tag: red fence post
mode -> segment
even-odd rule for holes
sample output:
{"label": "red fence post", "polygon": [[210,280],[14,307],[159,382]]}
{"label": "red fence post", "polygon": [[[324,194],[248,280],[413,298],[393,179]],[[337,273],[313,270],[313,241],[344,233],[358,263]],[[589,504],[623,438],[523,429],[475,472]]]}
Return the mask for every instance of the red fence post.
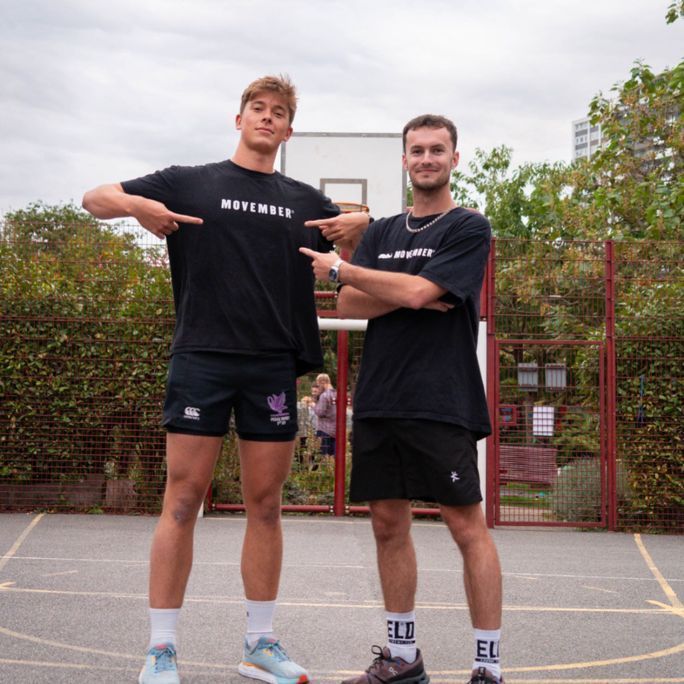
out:
{"label": "red fence post", "polygon": [[606,410],[607,472],[607,513],[608,529],[614,531],[617,526],[617,480],[616,413],[616,395],[617,373],[615,335],[615,280],[616,270],[613,241],[608,239],[605,243],[605,282],[606,312],[605,316],[606,334]]}
{"label": "red fence post", "polygon": [[498,366],[495,321],[495,287],[496,239],[492,237],[489,257],[485,275],[486,287],[487,355],[486,371],[487,385],[487,400],[492,428],[492,434],[486,438],[486,458],[485,481],[486,502],[485,511],[487,527],[493,528],[495,523],[495,513],[498,496],[497,488],[498,478],[498,456],[496,447],[498,440]]}
{"label": "red fence post", "polygon": [[343,516],[345,512],[346,451],[346,436],[347,392],[349,358],[348,357],[348,331],[340,329],[337,333],[337,386],[335,468],[333,510],[334,516]]}

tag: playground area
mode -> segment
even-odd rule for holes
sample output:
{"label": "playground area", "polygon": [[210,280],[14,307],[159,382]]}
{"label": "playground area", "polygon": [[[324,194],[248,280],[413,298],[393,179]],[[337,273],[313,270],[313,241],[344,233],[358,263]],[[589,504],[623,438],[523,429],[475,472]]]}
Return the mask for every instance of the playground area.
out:
{"label": "playground area", "polygon": [[[684,607],[679,597],[684,593],[684,551],[681,536],[632,534],[540,528],[494,529],[504,571],[504,623],[502,655],[507,684],[684,684]],[[3,513],[0,526],[0,680],[1,684],[118,683],[136,681],[147,639],[147,558],[155,517]],[[368,667],[372,644],[384,644],[384,621],[369,519],[297,515],[284,517],[285,559],[275,627],[293,657],[308,668],[313,682],[337,682]],[[246,681],[236,673],[245,621],[239,563],[245,520],[242,515],[209,515],[198,521],[195,545],[195,562],[179,627],[179,666],[184,684]],[[432,682],[442,684],[466,681],[472,657],[472,637],[462,583],[462,562],[444,525],[434,520],[415,520],[414,534],[419,564],[417,607],[418,638]]]}

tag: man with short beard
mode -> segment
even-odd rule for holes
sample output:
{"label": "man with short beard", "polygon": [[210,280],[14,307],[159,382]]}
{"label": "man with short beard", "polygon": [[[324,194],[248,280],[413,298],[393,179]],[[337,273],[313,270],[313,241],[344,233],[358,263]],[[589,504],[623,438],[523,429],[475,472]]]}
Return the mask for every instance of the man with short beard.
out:
{"label": "man with short beard", "polygon": [[417,565],[411,534],[410,499],[437,502],[444,520],[463,557],[465,590],[474,632],[474,656],[470,684],[503,684],[499,659],[502,595],[500,561],[482,512],[476,442],[492,432],[476,353],[480,294],[492,234],[488,221],[481,214],[456,206],[448,183],[458,160],[456,127],[448,118],[425,114],[410,121],[403,130],[403,162],[412,182],[414,205],[409,212],[374,222],[365,233],[351,263],[304,247],[299,250],[311,257],[316,278],[339,283],[338,310],[341,317],[369,319],[354,401],[353,456],[350,501],[369,501],[388,630],[387,647],[373,646],[375,659],[365,673],[343,684],[425,684],[429,681],[416,640],[415,604]]}

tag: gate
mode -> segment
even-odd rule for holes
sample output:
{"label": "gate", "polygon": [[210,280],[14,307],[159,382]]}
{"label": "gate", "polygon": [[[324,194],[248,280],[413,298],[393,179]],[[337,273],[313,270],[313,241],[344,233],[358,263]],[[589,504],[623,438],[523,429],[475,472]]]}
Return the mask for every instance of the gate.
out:
{"label": "gate", "polygon": [[608,464],[606,454],[604,343],[572,340],[510,340],[496,342],[498,389],[494,400],[498,410],[494,417],[493,438],[496,459],[490,486],[495,504],[494,521],[495,525],[555,525],[597,527],[607,524]]}
{"label": "gate", "polygon": [[613,310],[611,281],[607,276],[605,244],[596,242],[549,242],[493,240],[487,278],[488,396],[493,433],[488,442],[487,513],[489,525],[532,525],[586,527],[612,527],[611,493],[615,477],[610,445],[609,407],[611,403],[608,360],[614,330],[606,313]]}

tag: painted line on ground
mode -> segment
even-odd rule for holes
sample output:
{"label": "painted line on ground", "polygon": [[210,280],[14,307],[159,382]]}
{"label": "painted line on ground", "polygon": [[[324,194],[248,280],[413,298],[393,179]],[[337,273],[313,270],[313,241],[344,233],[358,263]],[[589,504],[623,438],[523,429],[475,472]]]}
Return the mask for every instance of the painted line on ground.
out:
{"label": "painted line on ground", "polygon": [[6,554],[0,558],[0,572],[6,564],[16,553],[30,533],[45,515],[44,513],[40,513],[35,517],[27,527],[20,535]]}
{"label": "painted line on ground", "polygon": [[[503,577],[529,580],[550,579],[560,578],[564,579],[587,580],[597,579],[613,581],[653,582],[658,581],[652,576],[637,577],[629,576],[613,576],[558,573],[526,573],[504,572]],[[59,562],[117,564],[135,566],[146,566],[150,560],[103,558],[27,556],[16,555],[9,559],[14,562],[26,561]],[[376,571],[375,566],[338,563],[299,563],[285,563],[282,567],[300,569],[304,567],[331,569],[355,569]],[[192,566],[221,567],[239,567],[240,563],[236,561],[207,561],[195,560]],[[421,568],[421,573],[428,573],[432,572],[462,574],[461,568]],[[684,582],[684,578],[669,578],[666,582]]]}
{"label": "painted line on ground", "polygon": [[663,592],[669,601],[672,607],[678,610],[684,609],[683,605],[674,591],[657,567],[641,539],[641,535],[637,533],[634,538],[636,544],[649,569],[659,584]]}
{"label": "painted line on ground", "polygon": [[[684,643],[676,646],[658,651],[649,653],[595,661],[588,661],[550,665],[515,667],[506,668],[507,673],[515,673],[536,672],[542,670],[546,672],[618,665],[634,662],[639,662],[666,657],[684,652]],[[140,661],[141,656],[72,645],[67,643],[49,640],[0,627],[0,633],[13,638],[76,652]],[[231,670],[236,666],[179,660],[179,665],[183,665],[216,670]],[[464,670],[444,670],[431,673],[436,677],[456,677],[468,672]],[[334,673],[340,676],[358,674],[358,672],[346,670],[341,670]],[[649,682],[656,682],[654,678]]]}
{"label": "painted line on ground", "polygon": [[[652,608],[616,608],[508,605],[503,606],[504,612],[562,613],[621,614],[650,615],[669,615],[676,613],[670,605],[659,604]],[[62,590],[17,587],[0,585],[0,593],[52,595],[58,596],[147,600],[147,594],[139,593],[88,591]],[[381,601],[369,601],[362,603],[352,603],[321,601],[317,602],[301,599],[278,599],[278,606],[299,608],[342,609],[380,609],[384,606]],[[198,595],[185,597],[185,602],[205,604],[244,604],[243,596]],[[468,611],[468,605],[448,602],[419,602],[415,604],[417,610]]]}
{"label": "painted line on ground", "polygon": [[[684,684],[684,678],[669,678],[651,677],[647,679],[641,678],[609,678],[603,677],[599,679],[523,679],[508,679],[509,684]],[[0,658],[0,664],[34,668],[39,667],[54,669],[68,669],[84,671],[130,672],[131,668],[118,666],[85,664],[30,660],[23,660]],[[340,677],[359,674],[354,671],[318,672],[310,671],[317,681],[339,681]],[[193,667],[192,677],[215,677],[215,671],[204,673],[199,671],[187,662],[180,661],[181,667]],[[440,673],[430,672],[431,681],[438,683],[453,683],[453,677],[447,677]],[[457,675],[468,676],[469,670],[456,671]]]}

